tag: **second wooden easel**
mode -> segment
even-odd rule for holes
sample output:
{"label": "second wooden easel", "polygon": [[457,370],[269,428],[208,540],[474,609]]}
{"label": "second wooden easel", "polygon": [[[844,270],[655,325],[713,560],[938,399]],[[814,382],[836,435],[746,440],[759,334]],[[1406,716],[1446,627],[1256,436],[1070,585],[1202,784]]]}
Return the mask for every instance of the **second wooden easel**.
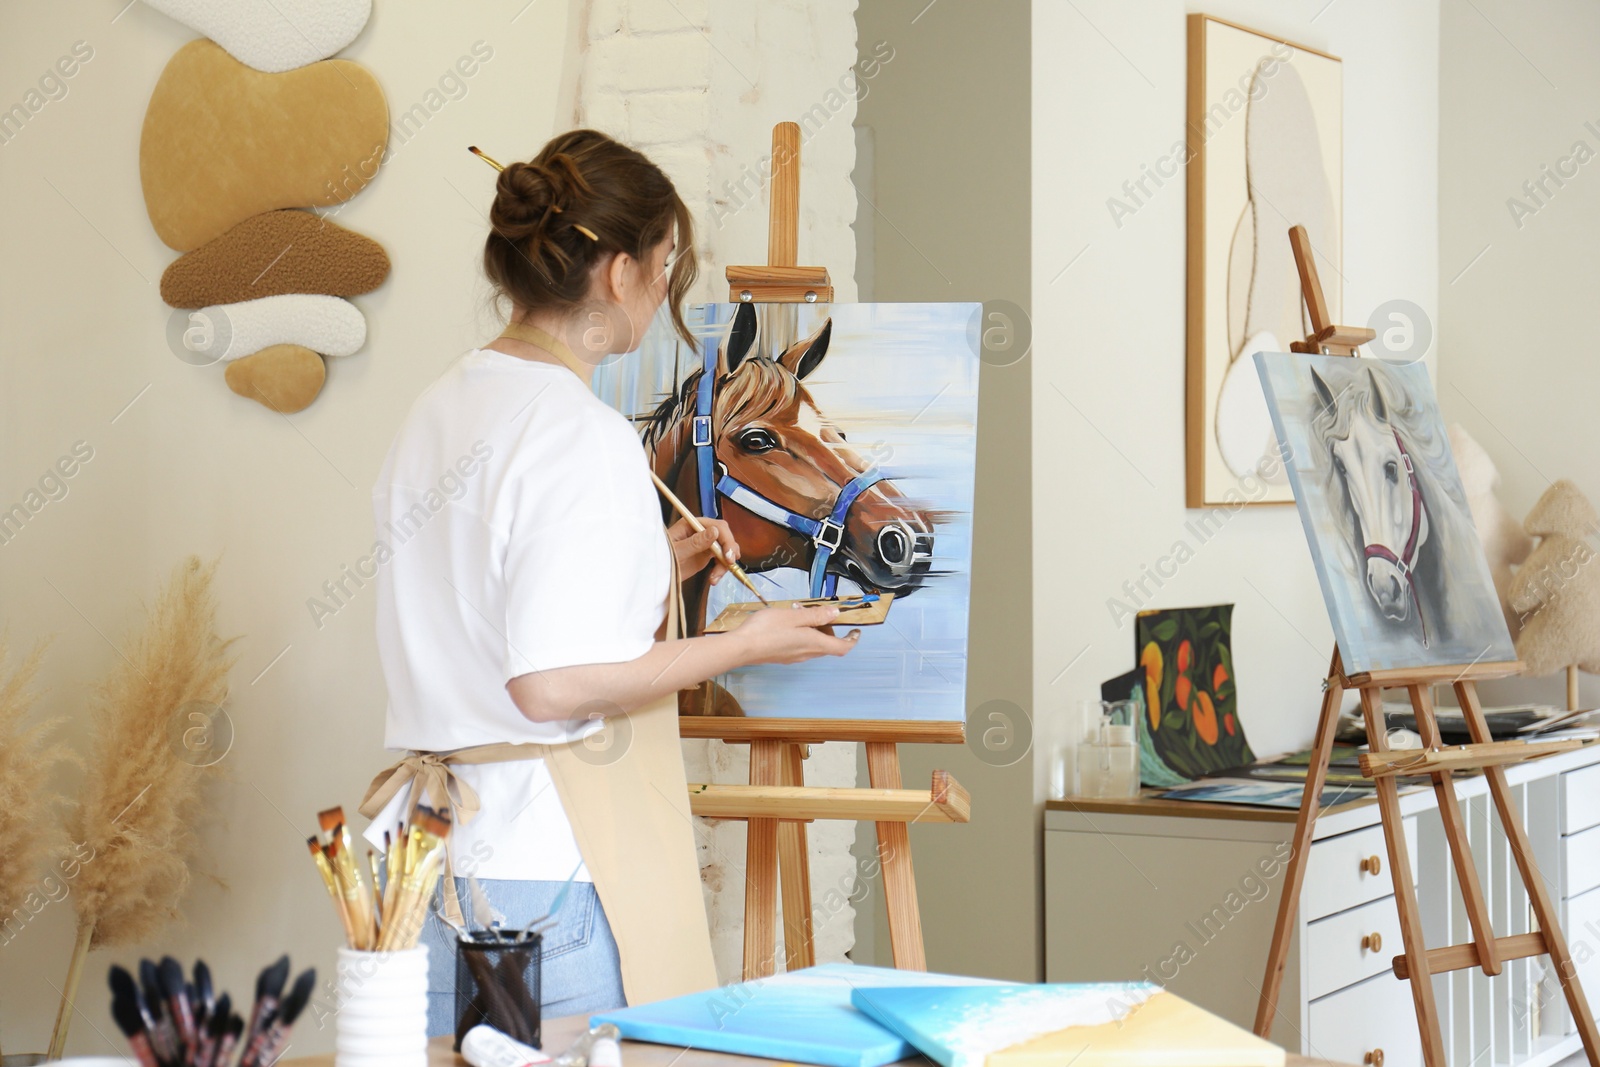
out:
{"label": "second wooden easel", "polygon": [[[1405,951],[1391,962],[1396,977],[1409,980],[1427,1067],[1445,1067],[1443,1042],[1431,975],[1477,966],[1490,976],[1499,974],[1505,961],[1542,954],[1550,957],[1592,1067],[1600,1067],[1600,1038],[1559,922],[1559,911],[1540,873],[1503,769],[1505,765],[1577,747],[1578,740],[1537,743],[1493,742],[1477,696],[1476,682],[1520,673],[1518,661],[1346,673],[1336,648],[1331,663],[1263,983],[1255,1025],[1258,1036],[1269,1037],[1275,1017],[1283,975],[1344,692],[1359,691],[1370,751],[1361,757],[1361,772],[1374,780]],[[1417,896],[1412,880],[1396,775],[1429,776],[1474,940],[1434,950],[1426,947]],[[1501,824],[1508,838],[1539,930],[1529,934],[1495,937],[1453,785],[1452,771],[1482,768]],[[1355,357],[1357,348],[1375,338],[1372,330],[1331,324],[1305,227],[1296,225],[1289,231],[1312,331],[1305,341],[1291,343],[1294,352]],[[1381,695],[1386,687],[1407,690],[1423,749],[1389,751]],[[1443,748],[1434,715],[1431,686],[1451,684],[1473,743]]]}
{"label": "second wooden easel", "polygon": [[[894,966],[925,971],[926,964],[908,833],[909,822],[969,822],[971,798],[946,772],[934,770],[929,790],[902,789],[897,743],[960,743],[965,736],[963,723],[683,716],[680,720],[680,736],[751,744],[749,785],[690,784],[691,811],[698,816],[748,820],[743,975],[746,980],[772,975],[776,969],[776,920],[780,880],[786,968],[791,971],[815,963],[806,824],[815,819],[875,821]],[[798,267],[800,129],[795,122],[783,122],[773,128],[768,265],[727,267],[730,301],[779,304],[831,302],[834,293],[826,267]],[[865,742],[871,788],[805,787],[803,770],[809,744],[830,741]]]}

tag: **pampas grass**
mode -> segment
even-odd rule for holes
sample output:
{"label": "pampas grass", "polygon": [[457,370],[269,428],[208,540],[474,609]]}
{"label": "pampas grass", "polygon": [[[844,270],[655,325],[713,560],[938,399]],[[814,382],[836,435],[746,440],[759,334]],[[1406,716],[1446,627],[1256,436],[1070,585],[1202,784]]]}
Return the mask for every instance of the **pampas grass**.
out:
{"label": "pampas grass", "polygon": [[215,632],[216,601],[211,587],[215,568],[192,556],[180,564],[150,610],[144,630],[130,638],[93,696],[93,744],[84,793],[68,828],[93,858],[83,865],[75,895],[79,930],[50,1053],[60,1056],[83,961],[90,949],[144,942],[178,913],[178,904],[191,881],[190,862],[197,839],[194,827],[204,807],[201,786],[216,773],[216,765],[200,765],[183,743],[191,712],[219,708],[227,697],[232,640],[224,641]]}
{"label": "pampas grass", "polygon": [[[53,739],[59,720],[32,722],[31,710],[35,694],[31,687],[40,666],[46,642],[41,641],[24,660],[0,680],[0,922],[8,922],[16,915],[30,916],[39,910],[31,905],[52,893],[43,883],[52,865],[66,853],[66,839],[59,812],[60,796],[51,789],[50,779],[57,765],[72,758],[68,750]],[[9,659],[6,641],[0,636],[0,664]]]}

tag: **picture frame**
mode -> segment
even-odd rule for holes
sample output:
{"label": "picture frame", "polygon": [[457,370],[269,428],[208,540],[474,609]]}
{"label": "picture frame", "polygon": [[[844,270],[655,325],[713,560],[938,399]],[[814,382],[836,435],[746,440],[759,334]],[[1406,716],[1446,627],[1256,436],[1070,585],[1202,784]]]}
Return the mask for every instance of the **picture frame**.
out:
{"label": "picture frame", "polygon": [[1328,52],[1199,12],[1188,19],[1187,166],[1186,507],[1292,505],[1293,497],[1283,466],[1274,458],[1275,438],[1250,356],[1254,351],[1282,351],[1308,333],[1288,231],[1296,223],[1307,226],[1334,319],[1342,309],[1342,62]]}

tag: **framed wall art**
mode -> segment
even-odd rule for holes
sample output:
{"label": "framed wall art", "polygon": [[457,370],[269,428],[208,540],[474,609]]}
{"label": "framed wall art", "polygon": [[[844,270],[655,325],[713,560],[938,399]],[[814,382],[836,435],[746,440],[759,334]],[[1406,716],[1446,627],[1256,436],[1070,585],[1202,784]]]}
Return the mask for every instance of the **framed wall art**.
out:
{"label": "framed wall art", "polygon": [[1342,76],[1340,59],[1324,52],[1203,14],[1189,15],[1187,142],[1187,423],[1186,502],[1189,507],[1293,502],[1251,355],[1257,351],[1284,351],[1307,333],[1295,263],[1286,231],[1297,222],[1308,229],[1333,319],[1341,313],[1342,219]]}

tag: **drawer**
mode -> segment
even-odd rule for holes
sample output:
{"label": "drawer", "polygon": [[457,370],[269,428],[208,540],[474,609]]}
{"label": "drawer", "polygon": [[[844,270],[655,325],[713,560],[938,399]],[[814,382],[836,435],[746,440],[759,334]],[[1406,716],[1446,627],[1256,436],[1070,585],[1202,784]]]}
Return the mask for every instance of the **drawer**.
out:
{"label": "drawer", "polygon": [[[1600,989],[1600,952],[1593,951],[1600,928],[1600,888],[1568,900],[1563,930],[1569,943],[1580,981],[1593,1009],[1600,1009],[1600,999],[1595,992]],[[1566,1008],[1559,985],[1553,975],[1546,979],[1547,1010],[1561,1015],[1565,1021],[1563,1028],[1566,1033],[1574,1033],[1576,1028]]]}
{"label": "drawer", "polygon": [[1561,802],[1562,818],[1561,833],[1570,835],[1600,824],[1600,763],[1583,769],[1565,773],[1561,777]]}
{"label": "drawer", "polygon": [[1563,851],[1564,897],[1574,897],[1600,886],[1600,825],[1584,831],[1564,837],[1561,842]]}
{"label": "drawer", "polygon": [[[1302,912],[1308,923],[1393,893],[1393,879],[1388,867],[1388,854],[1381,825],[1313,842],[1307,865],[1301,903]],[[1413,883],[1416,877],[1417,847],[1417,822],[1415,816],[1404,819],[1407,848]],[[1378,874],[1370,873],[1371,857],[1378,857]]]}
{"label": "drawer", "polygon": [[1305,1054],[1309,1058],[1353,1065],[1367,1064],[1378,1059],[1375,1053],[1381,1050],[1383,1067],[1420,1067],[1422,1060],[1420,1039],[1411,993],[1406,984],[1387,973],[1314,1001],[1309,1004]]}
{"label": "drawer", "polygon": [[1327,995],[1388,970],[1393,957],[1404,952],[1398,916],[1393,895],[1310,924],[1304,937],[1308,996],[1313,999]]}

